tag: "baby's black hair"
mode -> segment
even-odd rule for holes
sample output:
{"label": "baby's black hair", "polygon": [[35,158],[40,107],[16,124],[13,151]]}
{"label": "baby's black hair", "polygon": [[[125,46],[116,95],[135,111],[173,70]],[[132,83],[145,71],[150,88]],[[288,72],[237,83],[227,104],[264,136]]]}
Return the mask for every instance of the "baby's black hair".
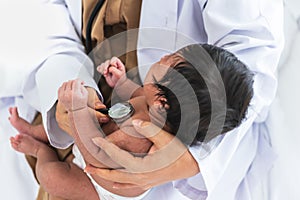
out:
{"label": "baby's black hair", "polygon": [[[159,90],[158,97],[163,97],[167,99],[168,109],[166,110],[167,114],[166,125],[171,129],[171,133],[175,135],[184,143],[188,145],[192,145],[198,142],[207,142],[218,135],[223,134],[239,126],[244,119],[253,94],[253,73],[240,61],[233,54],[222,48],[206,44],[188,46],[178,51],[179,55],[183,57],[183,61],[170,68],[166,74],[162,79],[155,83]],[[223,83],[222,86],[225,90],[224,96],[217,99],[212,99],[212,93],[219,93],[217,79],[210,71],[212,66],[216,66]],[[193,65],[187,59],[186,55],[196,53],[192,50],[199,48],[203,48],[200,52],[204,49],[206,53],[202,55],[193,55]],[[219,108],[213,116],[212,114],[212,102],[223,107],[223,114]],[[209,126],[213,120],[222,122],[220,129]],[[210,57],[210,62],[203,62],[203,56]],[[204,68],[208,69],[208,73],[200,70]],[[207,85],[209,80],[213,87]],[[210,129],[214,131],[211,132],[207,131]]]}

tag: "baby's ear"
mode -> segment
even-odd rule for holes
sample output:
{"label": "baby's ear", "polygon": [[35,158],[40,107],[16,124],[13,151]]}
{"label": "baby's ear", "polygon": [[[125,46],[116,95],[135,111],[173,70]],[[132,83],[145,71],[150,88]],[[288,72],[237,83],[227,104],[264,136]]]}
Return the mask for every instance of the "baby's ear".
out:
{"label": "baby's ear", "polygon": [[158,126],[158,127],[163,128],[165,126],[167,118],[167,111],[165,107],[162,103],[161,101],[157,100],[156,99],[153,105],[154,106],[150,106],[149,111],[150,116],[151,120],[151,122]]}

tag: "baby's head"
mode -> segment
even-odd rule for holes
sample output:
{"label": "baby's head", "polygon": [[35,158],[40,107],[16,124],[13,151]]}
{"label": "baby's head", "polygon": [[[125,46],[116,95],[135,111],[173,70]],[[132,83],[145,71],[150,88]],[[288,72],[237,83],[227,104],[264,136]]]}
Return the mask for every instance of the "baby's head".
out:
{"label": "baby's head", "polygon": [[[159,64],[168,66],[169,67],[159,73],[153,73],[154,84],[145,84],[146,95],[156,95],[154,104],[159,104],[166,112],[166,126],[170,132],[177,136],[180,140],[186,144],[194,144],[197,142],[206,142],[218,135],[225,133],[239,126],[244,119],[253,94],[253,75],[249,69],[231,53],[221,48],[210,45],[204,44],[202,45],[190,45],[181,49],[174,54],[162,58]],[[222,124],[218,128],[210,126],[219,122]],[[147,102],[150,104],[154,102]]]}

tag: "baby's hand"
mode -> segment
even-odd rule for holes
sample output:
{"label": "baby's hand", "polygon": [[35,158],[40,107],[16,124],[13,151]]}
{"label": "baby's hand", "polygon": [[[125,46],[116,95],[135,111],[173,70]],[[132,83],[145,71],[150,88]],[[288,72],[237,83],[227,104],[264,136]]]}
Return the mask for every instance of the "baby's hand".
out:
{"label": "baby's hand", "polygon": [[68,111],[73,111],[82,109],[86,107],[87,107],[88,97],[88,93],[87,89],[83,86],[83,81],[76,79],[77,80],[73,80],[63,83],[61,87],[59,88],[58,93],[58,99],[65,107]]}
{"label": "baby's hand", "polygon": [[115,87],[118,81],[122,80],[122,81],[126,80],[126,70],[124,65],[121,61],[121,60],[116,57],[114,57],[109,60],[106,61],[97,67],[97,71],[102,74],[105,78],[107,83],[110,87]]}

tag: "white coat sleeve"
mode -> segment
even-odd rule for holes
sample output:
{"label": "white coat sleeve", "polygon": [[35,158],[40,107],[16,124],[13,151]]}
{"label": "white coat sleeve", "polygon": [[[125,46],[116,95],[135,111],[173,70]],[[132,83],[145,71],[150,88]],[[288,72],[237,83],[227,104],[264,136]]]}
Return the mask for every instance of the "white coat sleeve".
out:
{"label": "white coat sleeve", "polygon": [[254,92],[254,96],[251,107],[258,113],[260,113],[263,122],[265,116],[263,110],[268,107],[274,98],[277,85],[276,74],[276,70],[283,46],[283,5],[281,0],[256,0],[247,2],[236,0],[226,0],[221,2],[208,1],[203,13],[204,26],[208,37],[208,43],[223,47],[233,53],[251,69],[255,73]]}
{"label": "white coat sleeve", "polygon": [[70,18],[67,6],[65,5],[64,1],[59,1],[47,1],[44,5],[45,12],[47,12],[49,16],[47,22],[50,28],[42,33],[45,34],[45,42],[43,50],[45,57],[38,66],[27,78],[24,84],[23,93],[25,100],[31,104],[35,108],[40,111],[43,117],[43,123],[49,138],[50,144],[58,148],[65,148],[73,143],[73,139],[66,133],[59,128],[55,118],[55,104],[57,100],[57,92],[62,83],[66,81],[78,78],[84,81],[86,86],[93,87],[100,94],[97,85],[93,79],[94,69],[93,63],[85,53],[84,48]]}
{"label": "white coat sleeve", "polygon": [[[263,128],[270,104],[274,98],[277,86],[276,69],[279,60],[283,45],[282,17],[282,2],[279,0],[257,0],[251,1],[229,0],[222,1],[207,1],[203,13],[203,21],[205,30],[207,34],[208,43],[223,47],[235,54],[243,62],[255,73],[254,82],[254,95],[246,119],[239,128],[226,134],[222,140],[212,152],[209,156],[201,157],[201,148],[191,147],[190,151],[198,162],[201,173],[205,183],[208,194],[208,199],[236,199],[238,195],[247,193],[251,196],[250,186],[245,183],[245,177],[256,175],[251,169],[259,164],[264,156],[269,156],[269,158],[275,158],[269,144],[265,138],[267,131]],[[270,166],[260,168],[266,173]],[[267,152],[262,155],[259,153],[263,148]],[[250,177],[252,181],[259,177]]]}

